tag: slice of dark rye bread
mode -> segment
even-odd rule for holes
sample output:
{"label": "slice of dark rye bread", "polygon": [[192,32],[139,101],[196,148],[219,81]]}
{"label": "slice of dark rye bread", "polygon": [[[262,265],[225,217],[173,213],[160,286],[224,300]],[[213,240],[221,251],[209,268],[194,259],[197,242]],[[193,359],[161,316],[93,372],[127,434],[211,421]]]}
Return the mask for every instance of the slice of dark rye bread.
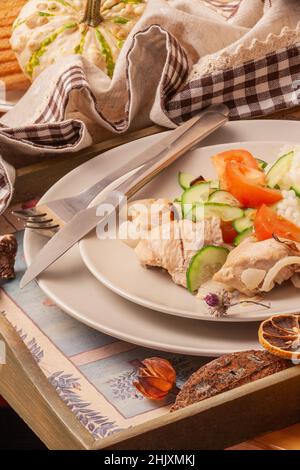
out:
{"label": "slice of dark rye bread", "polygon": [[206,364],[192,374],[176,397],[176,400],[170,411],[174,411],[232,389],[242,385],[267,376],[288,368],[293,365],[291,361],[277,357],[263,350],[248,350],[250,351],[238,352],[222,356]]}

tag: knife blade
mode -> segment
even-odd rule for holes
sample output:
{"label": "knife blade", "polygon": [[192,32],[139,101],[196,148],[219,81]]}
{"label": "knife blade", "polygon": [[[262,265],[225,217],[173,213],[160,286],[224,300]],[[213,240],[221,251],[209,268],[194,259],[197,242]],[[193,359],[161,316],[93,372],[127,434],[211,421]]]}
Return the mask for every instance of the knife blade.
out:
{"label": "knife blade", "polygon": [[161,157],[161,151],[159,157],[155,156],[146,164],[117,187],[105,197],[101,198],[100,203],[111,209],[103,216],[99,216],[99,203],[95,206],[90,207],[79,212],[43,247],[25,273],[20,284],[21,289],[38,276],[58,259],[100,223],[105,226],[112,214],[119,206],[124,197],[130,198],[146,184],[164,169],[197,144],[215,130],[224,124],[228,119],[228,108],[224,106],[224,114],[208,108],[202,118],[198,121],[170,147]]}
{"label": "knife blade", "polygon": [[[54,200],[42,205],[38,205],[37,209],[41,212],[49,213],[49,217],[57,221],[61,227],[71,220],[74,215],[81,210],[87,208],[97,195],[113,183],[116,183],[119,178],[132,172],[137,170],[152,158],[164,152],[174,143],[190,128],[202,117],[203,113],[200,113],[189,120],[172,131],[167,133],[167,136],[164,135],[156,142],[147,149],[142,151],[135,157],[128,162],[116,168],[111,172],[89,188],[74,196]],[[215,110],[222,109],[219,105],[215,105]]]}

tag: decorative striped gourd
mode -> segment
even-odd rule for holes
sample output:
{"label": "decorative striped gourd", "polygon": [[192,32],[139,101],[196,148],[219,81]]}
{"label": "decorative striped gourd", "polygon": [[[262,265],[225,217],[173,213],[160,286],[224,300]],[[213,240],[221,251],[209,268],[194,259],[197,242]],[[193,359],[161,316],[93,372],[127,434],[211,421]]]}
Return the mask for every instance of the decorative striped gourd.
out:
{"label": "decorative striped gourd", "polygon": [[75,0],[29,0],[20,13],[14,24],[11,40],[11,45],[24,72],[32,81],[47,67],[63,56],[74,54],[80,54],[103,70],[108,76],[112,77],[116,61],[122,46],[130,31],[144,11],[147,0],[102,0]]}

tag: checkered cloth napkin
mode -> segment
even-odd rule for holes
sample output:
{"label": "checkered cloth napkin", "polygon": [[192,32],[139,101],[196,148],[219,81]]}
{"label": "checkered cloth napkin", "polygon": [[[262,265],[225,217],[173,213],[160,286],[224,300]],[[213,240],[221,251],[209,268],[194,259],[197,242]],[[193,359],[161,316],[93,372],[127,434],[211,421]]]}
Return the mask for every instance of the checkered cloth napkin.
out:
{"label": "checkered cloth napkin", "polygon": [[[300,102],[297,87],[300,83],[300,0],[238,0],[230,2],[223,0],[148,0],[148,5],[145,13],[133,30],[122,49],[112,80],[92,64],[77,55],[64,58],[53,65],[38,77],[21,101],[0,122],[0,151],[3,158],[0,170],[0,212],[6,208],[12,196],[14,180],[14,171],[11,164],[17,160],[26,166],[36,155],[57,154],[78,151],[97,141],[107,131],[119,133],[144,127],[154,123],[171,128],[189,118],[192,114],[213,103],[226,103],[231,110],[231,119],[241,119],[266,115],[275,111],[296,106]],[[212,9],[224,5],[224,15]]]}

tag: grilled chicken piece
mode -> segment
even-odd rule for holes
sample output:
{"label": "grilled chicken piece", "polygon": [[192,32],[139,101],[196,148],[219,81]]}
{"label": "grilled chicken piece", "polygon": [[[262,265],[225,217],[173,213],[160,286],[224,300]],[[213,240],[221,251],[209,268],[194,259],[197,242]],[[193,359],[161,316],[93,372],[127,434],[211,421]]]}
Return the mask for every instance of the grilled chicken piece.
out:
{"label": "grilled chicken piece", "polygon": [[119,238],[131,247],[135,248],[140,240],[147,237],[148,232],[153,228],[163,223],[166,223],[174,219],[174,212],[175,208],[170,200],[162,198],[158,199],[146,199],[134,201],[129,203],[127,209],[127,214],[125,214],[126,221],[121,224],[119,230]]}
{"label": "grilled chicken piece", "polygon": [[172,222],[155,227],[150,231],[148,239],[140,240],[135,250],[139,260],[143,266],[148,266],[161,267],[168,271],[175,283],[186,287],[186,272],[190,261],[193,255],[205,245],[223,245],[223,241],[219,218],[211,218],[195,223],[189,220],[172,221]]}
{"label": "grilled chicken piece", "polygon": [[[221,283],[231,290],[235,289],[249,296],[254,295],[258,293],[265,277],[269,270],[280,260],[289,256],[298,255],[299,253],[295,244],[291,243],[279,242],[273,238],[262,241],[258,241],[253,237],[247,239],[230,252],[225,263],[221,269],[214,275],[213,280]],[[279,284],[290,278],[299,269],[299,265],[289,265],[280,270],[273,282]]]}

